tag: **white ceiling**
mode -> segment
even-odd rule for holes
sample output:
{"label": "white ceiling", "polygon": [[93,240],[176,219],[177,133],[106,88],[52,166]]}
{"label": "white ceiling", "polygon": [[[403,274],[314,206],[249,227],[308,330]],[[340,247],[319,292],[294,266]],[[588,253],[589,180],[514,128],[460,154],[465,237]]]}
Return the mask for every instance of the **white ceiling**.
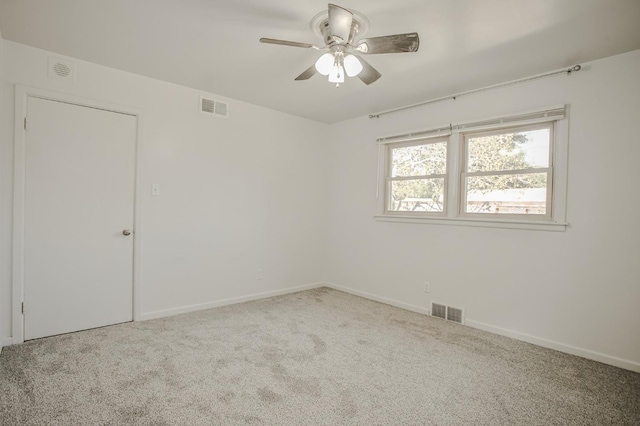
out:
{"label": "white ceiling", "polygon": [[421,43],[418,53],[370,55],[365,58],[383,74],[382,78],[368,87],[356,78],[351,78],[337,88],[319,74],[306,81],[294,81],[295,77],[312,64],[321,53],[310,49],[261,44],[259,38],[264,37],[323,44],[309,26],[312,17],[327,8],[326,1],[249,0],[0,0],[0,30],[4,38],[84,60],[198,89],[328,123],[361,116],[458,92],[528,76],[640,48],[640,0],[334,0],[341,6],[362,12],[370,20],[369,37],[418,31]]}

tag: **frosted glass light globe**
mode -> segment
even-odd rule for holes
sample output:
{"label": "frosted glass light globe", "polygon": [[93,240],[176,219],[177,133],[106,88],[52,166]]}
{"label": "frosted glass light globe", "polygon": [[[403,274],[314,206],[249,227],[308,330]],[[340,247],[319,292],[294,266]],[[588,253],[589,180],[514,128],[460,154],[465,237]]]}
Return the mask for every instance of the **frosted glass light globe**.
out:
{"label": "frosted glass light globe", "polygon": [[325,53],[316,61],[315,66],[316,70],[321,74],[325,76],[329,74],[334,64],[335,59],[332,53]]}
{"label": "frosted glass light globe", "polygon": [[362,71],[363,67],[360,61],[353,55],[347,55],[344,59],[344,67],[346,72],[349,77],[353,77],[358,75]]}

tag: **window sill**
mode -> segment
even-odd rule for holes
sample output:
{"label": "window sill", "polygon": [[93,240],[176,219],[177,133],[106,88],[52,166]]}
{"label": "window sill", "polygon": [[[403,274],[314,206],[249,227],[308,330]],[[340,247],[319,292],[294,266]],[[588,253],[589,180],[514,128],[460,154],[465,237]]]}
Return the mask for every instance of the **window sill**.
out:
{"label": "window sill", "polygon": [[382,222],[390,222],[411,223],[424,224],[447,225],[498,228],[532,230],[562,232],[566,231],[567,223],[532,221],[507,220],[463,218],[433,217],[400,216],[394,215],[375,215],[374,220]]}

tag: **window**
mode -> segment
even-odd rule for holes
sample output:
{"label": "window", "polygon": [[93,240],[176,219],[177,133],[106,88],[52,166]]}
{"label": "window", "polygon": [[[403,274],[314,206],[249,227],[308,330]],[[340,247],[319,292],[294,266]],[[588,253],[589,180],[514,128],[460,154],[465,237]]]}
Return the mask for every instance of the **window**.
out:
{"label": "window", "polygon": [[481,122],[451,125],[447,128],[379,139],[379,154],[378,211],[377,220],[450,224],[528,229],[565,230],[568,134],[568,121],[565,116],[565,106],[515,116],[485,120]]}
{"label": "window", "polygon": [[388,145],[388,157],[387,201],[386,212],[410,212],[443,213],[445,208],[447,152],[448,139],[441,139],[433,141],[423,141],[406,144]]}
{"label": "window", "polygon": [[464,142],[464,166],[462,176],[462,213],[473,215],[489,215],[496,214],[517,217],[549,217],[551,209],[552,181],[551,173],[553,124],[549,123],[543,125],[505,129],[494,131],[463,134]]}

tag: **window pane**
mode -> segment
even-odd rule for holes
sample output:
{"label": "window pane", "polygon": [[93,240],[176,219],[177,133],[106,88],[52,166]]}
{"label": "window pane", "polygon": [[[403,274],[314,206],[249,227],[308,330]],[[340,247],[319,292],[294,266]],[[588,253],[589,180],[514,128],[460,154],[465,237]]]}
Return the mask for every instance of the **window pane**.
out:
{"label": "window pane", "polygon": [[550,128],[530,131],[521,131],[485,136],[471,137],[467,138],[468,145],[467,172],[499,171],[534,168],[549,168],[550,132]]}
{"label": "window pane", "polygon": [[521,174],[478,176],[467,177],[466,183],[467,193],[467,201],[464,212],[471,213],[504,214],[518,214],[541,215],[546,214],[547,186],[547,173],[535,173],[531,174]]}
{"label": "window pane", "polygon": [[429,179],[416,179],[396,181],[391,181],[389,205],[389,211],[395,211],[432,212],[443,212],[444,208],[444,178],[431,178]]}
{"label": "window pane", "polygon": [[404,176],[422,176],[436,174],[445,174],[446,170],[447,142],[437,142],[428,144],[394,148],[391,150],[392,170],[391,177]]}

